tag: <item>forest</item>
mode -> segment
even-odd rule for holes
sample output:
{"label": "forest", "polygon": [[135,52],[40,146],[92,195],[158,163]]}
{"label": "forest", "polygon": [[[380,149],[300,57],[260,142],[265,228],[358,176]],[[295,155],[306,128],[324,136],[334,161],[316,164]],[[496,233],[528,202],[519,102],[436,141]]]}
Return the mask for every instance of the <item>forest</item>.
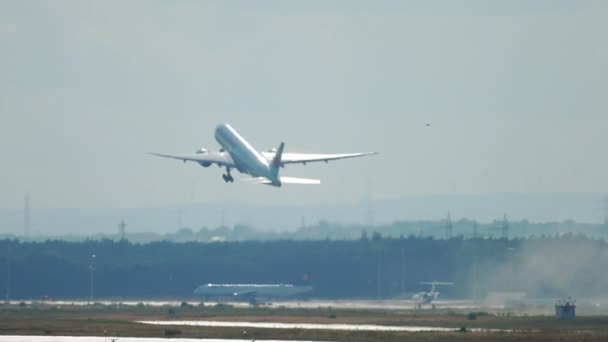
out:
{"label": "forest", "polygon": [[375,232],[355,240],[292,240],[209,242],[172,242],[132,243],[127,240],[90,240],[79,242],[54,241],[26,242],[13,239],[0,240],[0,290],[9,299],[88,299],[93,285],[93,296],[98,299],[193,299],[193,290],[199,285],[209,283],[280,283],[305,284],[313,287],[312,298],[399,298],[426,289],[420,281],[451,281],[455,286],[442,288],[442,298],[483,298],[489,291],[522,291],[535,297],[584,296],[600,296],[608,284],[608,276],[601,271],[608,262],[608,247],[605,240],[569,234],[558,237],[541,237],[520,239],[455,237],[450,239],[411,236],[394,238]]}

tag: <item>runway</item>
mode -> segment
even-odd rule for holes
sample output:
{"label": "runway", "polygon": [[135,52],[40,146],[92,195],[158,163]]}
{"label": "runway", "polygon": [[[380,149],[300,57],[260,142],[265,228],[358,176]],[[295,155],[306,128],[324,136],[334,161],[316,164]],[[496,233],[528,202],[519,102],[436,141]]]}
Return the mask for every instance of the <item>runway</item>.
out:
{"label": "runway", "polygon": [[315,330],[330,330],[353,331],[393,331],[416,332],[424,332],[436,331],[445,332],[454,331],[458,330],[454,328],[436,327],[412,326],[392,326],[361,324],[318,324],[296,323],[260,322],[241,322],[219,321],[139,321],[136,323],[167,326],[190,326],[213,327],[227,327],[250,328],[275,329],[292,329]]}
{"label": "runway", "polygon": [[[409,310],[418,309],[418,305],[415,301],[409,300],[319,300],[313,299],[311,300],[259,302],[258,306],[293,308],[299,308],[314,309],[323,308],[346,309],[397,310]],[[111,300],[95,300],[94,303],[105,305],[120,305],[135,306],[141,304],[149,306],[179,306],[185,303],[194,306],[202,305],[207,306],[214,306],[220,304],[228,305],[239,308],[245,308],[253,305],[245,302],[224,301],[220,302],[216,301],[198,301],[188,300],[184,301],[176,300],[137,300],[131,299],[125,300],[113,299]],[[433,305],[428,304],[421,305],[420,309],[430,309],[434,307],[437,309],[502,309],[503,305],[486,305],[470,300],[441,300],[433,302]],[[43,301],[11,301],[10,303],[16,305],[23,303],[30,305],[33,304],[62,306],[63,305],[88,305],[92,302],[79,300],[47,300]]]}
{"label": "runway", "polygon": [[[265,305],[290,308],[324,308],[347,309],[397,310],[411,310],[419,308],[417,302],[410,300],[311,300],[307,301],[292,301],[265,303]],[[476,309],[481,308],[481,305],[471,300],[442,300],[433,302],[433,304],[425,304],[420,306],[421,309],[429,309],[434,307],[437,308],[464,309]]]}
{"label": "runway", "polygon": [[[243,341],[243,339],[205,339],[183,338],[145,338],[123,337],[118,338],[114,337],[98,337],[80,336],[76,337],[72,336],[0,336],[0,342],[113,342],[166,342],[169,340],[172,342],[191,342],[195,341],[199,342],[228,342]],[[291,340],[258,340],[256,341],[273,342],[296,342]],[[299,342],[317,342],[315,341],[296,341]]]}

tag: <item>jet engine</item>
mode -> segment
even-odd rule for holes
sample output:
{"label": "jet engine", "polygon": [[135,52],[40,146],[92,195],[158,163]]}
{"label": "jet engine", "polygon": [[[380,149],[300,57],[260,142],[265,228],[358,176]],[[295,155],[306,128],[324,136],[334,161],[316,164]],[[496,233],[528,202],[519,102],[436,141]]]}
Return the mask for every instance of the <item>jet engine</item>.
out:
{"label": "jet engine", "polygon": [[213,164],[210,162],[199,162],[200,165],[204,167],[209,167]]}
{"label": "jet engine", "polygon": [[[201,148],[194,152],[197,154],[203,154],[207,153],[207,149],[203,148]],[[199,162],[200,165],[204,167],[209,167],[213,164],[210,162]]]}

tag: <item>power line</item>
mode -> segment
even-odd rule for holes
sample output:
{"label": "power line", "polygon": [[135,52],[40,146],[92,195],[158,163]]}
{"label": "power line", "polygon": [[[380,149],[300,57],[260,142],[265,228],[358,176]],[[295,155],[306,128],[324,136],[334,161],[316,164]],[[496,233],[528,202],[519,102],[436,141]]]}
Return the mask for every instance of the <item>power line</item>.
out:
{"label": "power line", "polygon": [[382,297],[382,251],[378,251],[377,266],[377,299],[381,299]]}
{"label": "power line", "polygon": [[26,193],[24,201],[24,236],[29,236],[30,230],[30,223],[31,225],[30,218],[31,213],[30,210],[30,195]]}
{"label": "power line", "polygon": [[182,209],[180,208],[178,208],[177,213],[177,228],[178,230],[182,228],[183,228],[182,215]]}
{"label": "power line", "polygon": [[603,203],[604,201],[604,225],[608,226],[608,196],[606,198],[605,196]]}
{"label": "power line", "polygon": [[368,178],[367,183],[366,204],[366,222],[370,230],[371,229],[372,229],[375,223],[375,217],[373,199],[372,185],[371,178]]}
{"label": "power line", "polygon": [[509,237],[509,232],[510,226],[506,214],[504,214],[504,215],[501,227],[501,234],[503,239],[508,239]]}
{"label": "power line", "polygon": [[6,275],[6,290],[5,294],[6,302],[9,303],[10,301],[11,281],[11,263],[10,250],[10,246],[7,254]]}
{"label": "power line", "polygon": [[225,225],[225,212],[223,208],[222,208],[220,212],[220,227],[224,227]]}
{"label": "power line", "polygon": [[90,258],[90,263],[89,267],[90,275],[90,289],[89,303],[94,303],[94,281],[95,261],[96,255],[92,254]]}
{"label": "power line", "polygon": [[478,284],[479,284],[478,277],[478,267],[477,262],[478,264],[478,257],[477,252],[475,249],[473,264],[473,298],[475,302],[476,300],[477,302],[479,289]]}
{"label": "power line", "polygon": [[401,294],[404,294],[406,291],[406,263],[405,254],[405,250],[402,246],[401,251]]}

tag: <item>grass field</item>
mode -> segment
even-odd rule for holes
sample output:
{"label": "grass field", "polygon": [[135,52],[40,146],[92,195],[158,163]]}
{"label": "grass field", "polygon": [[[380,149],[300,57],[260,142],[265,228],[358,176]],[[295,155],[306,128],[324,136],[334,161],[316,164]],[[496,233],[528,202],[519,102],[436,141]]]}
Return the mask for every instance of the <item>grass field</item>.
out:
{"label": "grass field", "polygon": [[[119,305],[66,305],[58,306],[52,304],[0,305],[0,335],[36,335],[103,336],[105,332],[112,336],[153,337],[230,338],[244,339],[243,328],[179,326],[157,326],[134,323],[143,320],[200,320],[302,323],[335,323],[410,326],[433,326],[454,328],[454,332],[378,332],[247,328],[246,338],[265,339],[340,341],[463,341],[608,341],[608,315],[581,316],[572,321],[557,321],[551,316],[516,314],[502,311],[488,312],[471,312],[466,310],[354,310],[321,308],[317,309],[291,309],[278,307],[260,307],[236,308],[226,305],[204,306],[153,306],[139,305],[133,306]],[[487,330],[471,332],[471,328],[510,330],[493,332]]]}

